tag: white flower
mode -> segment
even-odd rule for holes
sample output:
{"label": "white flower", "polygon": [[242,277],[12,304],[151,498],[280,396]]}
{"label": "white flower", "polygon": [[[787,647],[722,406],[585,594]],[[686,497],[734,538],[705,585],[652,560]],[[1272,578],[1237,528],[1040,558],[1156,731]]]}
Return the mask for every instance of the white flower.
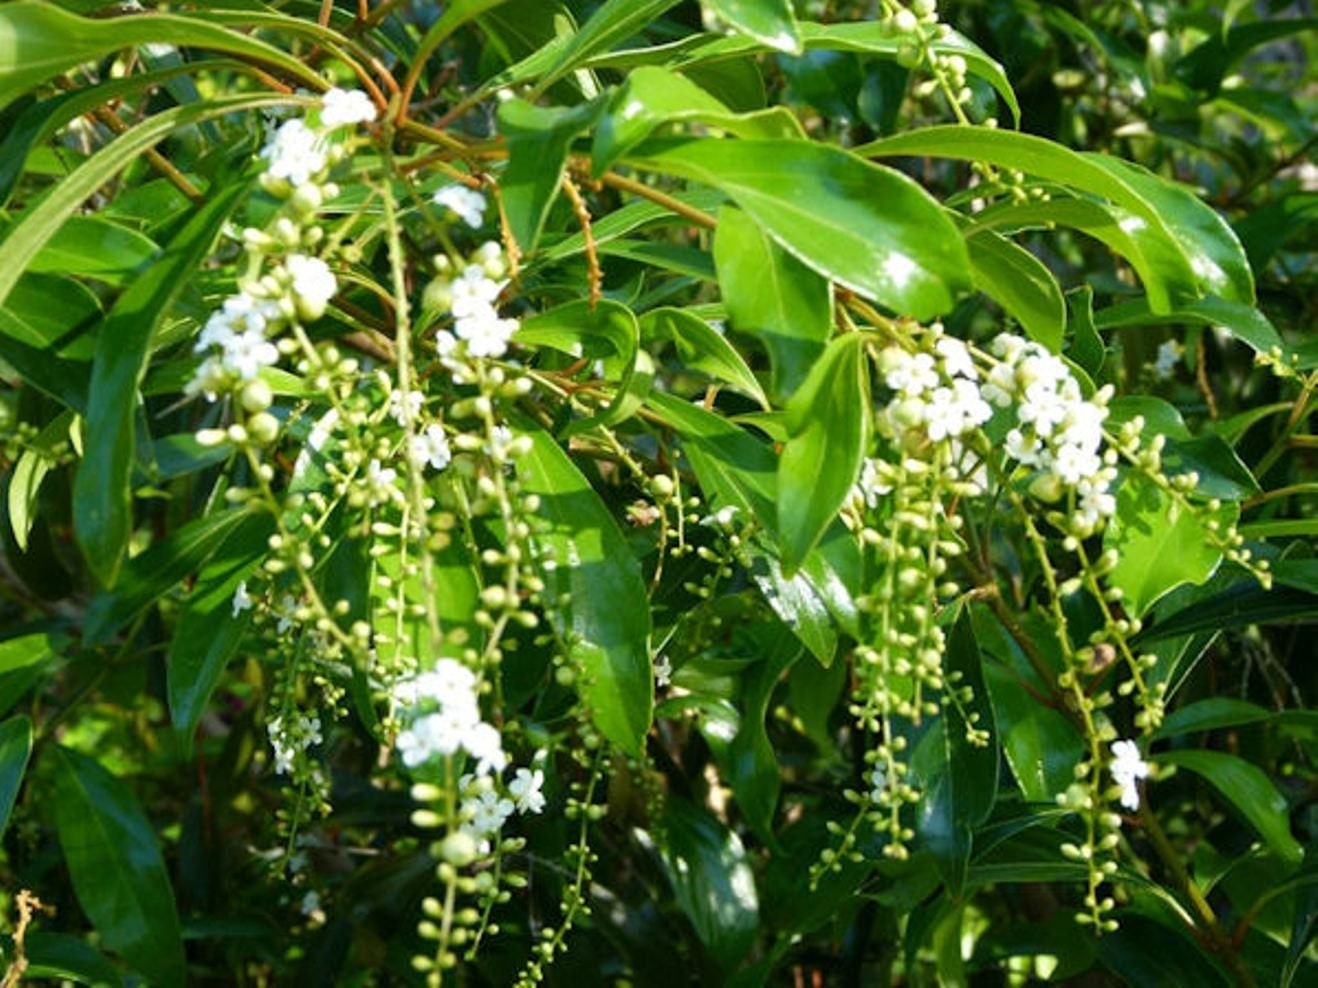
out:
{"label": "white flower", "polygon": [[887,788],[887,776],[884,766],[880,765],[876,765],[870,772],[869,777],[871,786],[870,799],[875,802],[880,802]]}
{"label": "white flower", "polygon": [[290,595],[286,594],[281,597],[275,610],[277,618],[276,630],[278,634],[283,634],[290,630],[295,622],[295,616],[297,601]]}
{"label": "white flower", "polygon": [[376,108],[365,93],[359,90],[345,90],[335,87],[327,91],[322,97],[322,107],[320,115],[321,125],[326,129],[371,122],[376,119]]}
{"label": "white flower", "polygon": [[474,229],[482,225],[487,204],[484,196],[480,193],[461,185],[451,185],[437,191],[432,199],[434,203],[445,207]]}
{"label": "white flower", "polygon": [[337,282],[329,266],[321,259],[294,253],[285,260],[285,267],[291,279],[290,288],[300,314],[310,322],[322,316],[328,303],[337,291]]}
{"label": "white flower", "polygon": [[493,305],[506,283],[489,278],[483,266],[473,264],[467,266],[461,275],[450,284],[451,299],[450,308],[455,318],[485,314],[493,311]]}
{"label": "white flower", "polygon": [[462,745],[464,734],[472,726],[466,717],[453,715],[451,711],[442,711],[421,716],[398,735],[396,744],[405,765],[411,768],[428,762],[438,755],[450,756],[456,753]]}
{"label": "white flower", "polygon": [[483,311],[456,319],[454,330],[456,335],[467,342],[467,351],[471,356],[496,358],[501,356],[506,352],[508,343],[518,328],[518,320],[501,318],[493,308],[487,306]]}
{"label": "white flower", "polygon": [[904,396],[919,397],[939,385],[940,379],[935,367],[934,357],[926,353],[908,354],[896,348],[889,348],[883,353],[888,367],[884,382],[891,388]]}
{"label": "white flower", "polygon": [[979,377],[968,347],[964,342],[954,337],[944,336],[939,339],[935,345],[935,351],[941,359],[943,372],[950,377],[960,376],[973,380]]}
{"label": "white flower", "polygon": [[300,119],[291,119],[281,124],[259,155],[268,161],[266,174],[270,179],[285,180],[295,187],[308,182],[326,167],[328,149],[321,135],[309,127]]}
{"label": "white flower", "polygon": [[479,840],[497,833],[514,811],[514,805],[512,801],[502,798],[492,790],[484,790],[476,796],[463,801],[460,812],[469,822],[462,828]]}
{"label": "white flower", "polygon": [[866,458],[863,462],[859,477],[856,486],[856,492],[863,500],[866,506],[872,509],[878,506],[882,498],[892,493],[894,487],[885,480],[880,461],[872,458]]}
{"label": "white flower", "polygon": [[656,685],[662,688],[670,685],[673,668],[670,660],[667,655],[661,655],[654,661],[653,670]]}
{"label": "white flower", "polygon": [[276,364],[279,355],[277,348],[265,338],[262,332],[255,330],[248,330],[242,333],[233,335],[225,342],[220,360],[223,368],[239,379],[245,381],[255,378],[262,367]]}
{"label": "white flower", "polygon": [[397,486],[397,471],[391,467],[382,467],[379,460],[371,460],[368,465],[364,480],[367,488],[374,500],[378,502],[401,500],[402,493]]}
{"label": "white flower", "polygon": [[502,772],[506,766],[506,757],[502,749],[500,735],[497,729],[491,725],[483,722],[472,726],[463,739],[463,746],[477,761],[475,773],[479,775]]}
{"label": "white flower", "polygon": [[1136,784],[1138,780],[1149,778],[1150,766],[1141,756],[1138,745],[1133,740],[1119,740],[1110,744],[1113,760],[1108,768],[1113,780],[1120,788],[1120,801],[1123,807],[1132,811],[1139,810],[1139,792]]}
{"label": "white flower", "polygon": [[544,780],[544,771],[537,769],[518,768],[514,778],[508,785],[509,794],[516,800],[516,809],[522,813],[540,814],[547,803],[542,791]]}
{"label": "white flower", "polygon": [[241,613],[252,608],[254,602],[248,592],[246,582],[244,581],[239,583],[235,589],[232,601],[232,611],[233,617],[237,618]]}
{"label": "white flower", "polygon": [[1177,340],[1167,340],[1159,346],[1153,368],[1156,379],[1160,381],[1168,380],[1174,376],[1175,370],[1184,353],[1184,348]]}
{"label": "white flower", "polygon": [[282,316],[277,305],[273,300],[255,298],[244,291],[225,299],[218,311],[212,314],[203,328],[194,347],[194,351],[199,353],[214,346],[225,346],[236,333],[244,331],[262,334]]}
{"label": "white flower", "polygon": [[300,910],[303,915],[310,917],[321,910],[321,900],[319,894],[313,890],[307,892],[301,902]]}
{"label": "white flower", "polygon": [[425,397],[421,392],[415,390],[405,393],[398,389],[393,389],[388,398],[389,413],[399,425],[404,425],[407,421],[417,419],[424,405]]}
{"label": "white flower", "polygon": [[419,466],[427,465],[436,470],[443,470],[451,460],[451,450],[442,426],[430,423],[421,434],[412,436],[409,454],[413,463]]}

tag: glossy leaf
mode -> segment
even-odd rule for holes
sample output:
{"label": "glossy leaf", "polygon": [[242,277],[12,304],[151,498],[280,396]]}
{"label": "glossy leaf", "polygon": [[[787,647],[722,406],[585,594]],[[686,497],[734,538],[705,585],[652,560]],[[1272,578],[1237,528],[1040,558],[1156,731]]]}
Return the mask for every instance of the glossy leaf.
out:
{"label": "glossy leaf", "polygon": [[[945,702],[936,737],[932,743],[938,754],[930,760],[930,775],[924,779],[922,797],[917,811],[922,845],[931,852],[951,896],[959,897],[963,892],[972,852],[972,834],[991,812],[997,792],[998,751],[989,696],[980,671],[982,662],[968,611],[962,610],[949,634],[947,650],[947,670],[958,675],[957,688],[968,687],[974,692],[971,701],[962,707]],[[970,744],[966,732],[972,727],[989,732],[989,745]],[[966,721],[971,712],[978,718],[973,725]]]}
{"label": "glossy leaf", "polygon": [[777,401],[784,401],[800,386],[831,334],[833,321],[832,292],[827,280],[777,244],[755,220],[738,209],[726,207],[720,211],[713,249],[721,293],[734,329],[760,338],[768,352],[772,371],[771,391]]}
{"label": "glossy leaf", "polygon": [[780,245],[819,273],[898,312],[926,321],[951,309],[958,291],[970,286],[970,270],[965,245],[955,226],[931,197],[903,174],[868,163],[840,148],[796,141],[755,141],[702,139],[648,144],[635,165],[704,183],[724,191]]}
{"label": "glossy leaf", "polygon": [[33,739],[32,722],[28,716],[20,714],[0,723],[0,835],[5,830],[25,774],[32,749]]}
{"label": "glossy leaf", "polygon": [[1272,717],[1273,713],[1253,703],[1230,697],[1212,697],[1180,708],[1169,713],[1153,737],[1157,739],[1211,730],[1226,726],[1234,726],[1260,722]]}
{"label": "glossy leaf", "polygon": [[1202,777],[1231,805],[1247,820],[1274,851],[1287,862],[1298,863],[1303,851],[1291,832],[1287,802],[1268,778],[1257,766],[1234,755],[1208,750],[1172,750],[1158,753],[1153,758],[1158,763],[1176,765]]}
{"label": "glossy leaf", "polygon": [[1066,324],[1066,305],[1055,277],[1032,253],[987,229],[966,238],[976,287],[988,295],[1021,324],[1029,337],[1055,353],[1060,351]]}
{"label": "glossy leaf", "polygon": [[705,8],[739,33],[754,39],[776,50],[791,54],[800,54],[802,46],[790,0],[703,0]]}
{"label": "glossy leaf", "polygon": [[83,638],[88,645],[103,643],[125,623],[166,594],[186,577],[201,567],[210,556],[251,513],[242,509],[233,509],[194,519],[128,561],[114,589],[97,594],[88,605]]}
{"label": "glossy leaf", "polygon": [[560,53],[555,57],[537,86],[537,92],[542,92],[552,83],[579,65],[595,53],[606,50],[635,33],[677,4],[678,0],[610,0],[597,8],[590,18],[564,44]]}
{"label": "glossy leaf", "polygon": [[128,46],[157,43],[202,48],[240,55],[281,72],[316,91],[326,87],[317,73],[298,59],[273,46],[243,34],[188,17],[170,14],[138,13],[127,16],[90,18],[79,17],[51,4],[20,0],[0,7],[0,109],[34,85],[77,66]]}
{"label": "glossy leaf", "polygon": [[739,963],[752,946],[759,923],[759,905],[754,876],[744,848],[737,836],[707,812],[678,797],[671,797],[667,802],[665,821],[667,840],[661,857],[677,903],[720,968],[729,971]]}
{"label": "glossy leaf", "polygon": [[984,664],[984,674],[993,708],[999,739],[1008,763],[1025,798],[1031,802],[1052,804],[1058,794],[1064,792],[1074,779],[1074,766],[1083,756],[1083,742],[1076,729],[1060,711],[1047,705],[1009,671],[995,664]]}
{"label": "glossy leaf", "polygon": [[583,673],[582,693],[593,721],[603,735],[628,753],[639,757],[651,721],[653,683],[649,652],[650,606],[639,567],[610,514],[583,475],[547,433],[531,431],[532,451],[517,460],[517,472],[524,492],[541,498],[537,515],[542,525],[532,534],[546,558],[556,564],[542,573],[554,625]]}
{"label": "glossy leaf", "polygon": [[[1123,605],[1132,616],[1140,617],[1165,593],[1185,583],[1200,584],[1211,576],[1221,561],[1223,551],[1215,546],[1201,518],[1208,510],[1191,511],[1143,477],[1131,476],[1118,487],[1116,513],[1104,535],[1104,547],[1116,551],[1118,560],[1108,579],[1109,584],[1123,591]],[[1225,504],[1213,515],[1223,529],[1237,518],[1238,508],[1232,504]]]}
{"label": "glossy leaf", "polygon": [[513,99],[503,103],[498,110],[499,128],[508,146],[508,165],[500,180],[501,201],[511,234],[524,254],[534,251],[550,207],[558,193],[564,175],[568,150],[575,137],[591,125],[601,109],[597,103],[588,103],[570,108],[539,107],[525,101]]}
{"label": "glossy leaf", "polygon": [[592,153],[593,170],[597,176],[662,125],[676,123],[696,123],[716,128],[746,139],[804,138],[805,133],[797,119],[784,108],[748,113],[735,113],[704,89],[688,78],[658,67],[643,66],[634,70],[614,95],[595,132]]}
{"label": "glossy leaf", "polygon": [[78,900],[106,946],[120,954],[153,983],[168,988],[185,984],[185,961],[173,889],[150,823],[130,790],[93,759],[65,748],[52,748],[51,754],[57,781],[57,795],[54,810],[64,855]]}
{"label": "glossy leaf", "polygon": [[1095,323],[1098,329],[1111,329],[1126,326],[1177,324],[1203,326],[1220,326],[1259,353],[1269,354],[1273,349],[1284,349],[1283,341],[1266,316],[1253,306],[1211,297],[1180,305],[1169,312],[1158,314],[1151,311],[1147,303],[1141,300],[1131,300],[1094,313]]}
{"label": "glossy leaf", "polygon": [[73,414],[66,411],[53,420],[41,430],[19,457],[10,474],[7,495],[9,521],[19,550],[26,551],[31,528],[36,518],[37,501],[44,478],[55,465],[54,450],[57,444],[67,442],[73,422]]}
{"label": "glossy leaf", "polygon": [[1200,295],[1216,295],[1246,304],[1253,302],[1253,281],[1244,252],[1233,232],[1217,214],[1185,188],[1166,181],[1132,165],[1104,155],[1073,152],[1056,143],[1030,135],[949,124],[912,131],[858,148],[855,153],[867,156],[919,155],[978,161],[1013,169],[1109,199],[1176,244]]}
{"label": "glossy leaf", "polygon": [[869,441],[869,407],[871,400],[865,339],[861,334],[848,334],[833,340],[787,406],[787,424],[790,438],[784,446],[778,469],[778,527],[784,568],[789,574],[798,568],[832,522],[856,481]]}
{"label": "glossy leaf", "polygon": [[235,609],[233,602],[236,590],[257,568],[266,551],[268,538],[274,531],[273,519],[266,514],[245,517],[200,571],[190,594],[179,615],[170,647],[167,669],[167,694],[172,722],[187,746],[227,663],[241,643],[250,622],[251,612]]}
{"label": "glossy leaf", "polygon": [[667,340],[672,342],[684,367],[700,371],[753,399],[767,410],[768,401],[760,384],[742,357],[726,338],[708,323],[684,309],[664,307],[647,312],[638,320],[642,340]]}
{"label": "glossy leaf", "polygon": [[247,191],[245,185],[234,185],[215,196],[191,218],[161,257],[118,299],[100,328],[89,393],[85,432],[85,451],[76,476],[74,491],[74,523],[77,540],[92,572],[105,587],[114,586],[133,531],[130,485],[135,438],[136,395],[144,374],[152,335],[193,270],[207,254],[220,229]]}

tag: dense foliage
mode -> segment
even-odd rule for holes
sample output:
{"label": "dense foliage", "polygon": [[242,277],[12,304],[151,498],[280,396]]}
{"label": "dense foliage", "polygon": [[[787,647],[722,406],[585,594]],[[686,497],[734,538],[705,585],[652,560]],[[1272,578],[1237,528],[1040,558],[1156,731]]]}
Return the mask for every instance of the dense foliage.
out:
{"label": "dense foliage", "polygon": [[1318,977],[1318,801],[1312,624],[1318,617],[1315,288],[1314,27],[1305,3],[980,0],[346,0],[159,4],[21,0],[0,5],[0,798],[7,975],[103,984],[1150,985],[1303,985]]}

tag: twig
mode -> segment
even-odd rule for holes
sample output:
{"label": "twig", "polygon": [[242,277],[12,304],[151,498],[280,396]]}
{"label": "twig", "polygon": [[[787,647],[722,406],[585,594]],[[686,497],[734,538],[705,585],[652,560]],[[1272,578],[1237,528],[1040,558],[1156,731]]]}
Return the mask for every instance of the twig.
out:
{"label": "twig", "polygon": [[581,226],[587,263],[587,273],[589,289],[588,302],[590,310],[594,310],[602,294],[603,273],[601,269],[593,235],[591,215],[579,188],[566,173],[562,181],[563,189],[571,203],[577,219]]}

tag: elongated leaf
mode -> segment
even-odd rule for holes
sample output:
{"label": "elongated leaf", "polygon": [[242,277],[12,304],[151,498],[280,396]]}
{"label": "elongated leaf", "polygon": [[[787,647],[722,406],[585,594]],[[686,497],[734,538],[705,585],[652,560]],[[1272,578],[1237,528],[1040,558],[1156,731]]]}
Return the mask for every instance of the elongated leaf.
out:
{"label": "elongated leaf", "polygon": [[42,429],[23,452],[15,463],[10,477],[7,495],[9,519],[18,548],[26,553],[31,527],[35,520],[35,511],[41,486],[46,476],[55,465],[54,450],[58,444],[67,442],[73,420],[73,413],[66,411],[58,416]]}
{"label": "elongated leaf", "polygon": [[78,900],[106,946],[123,956],[154,984],[166,987],[185,985],[185,959],[172,886],[151,826],[129,789],[91,758],[62,747],[51,751],[57,782],[55,813],[61,846]]}
{"label": "elongated leaf", "polygon": [[743,679],[742,695],[744,708],[737,732],[728,746],[729,780],[741,811],[749,828],[765,846],[775,847],[777,842],[773,832],[773,821],[777,808],[781,786],[777,754],[766,730],[766,718],[773,693],[780,678],[802,654],[801,646],[791,638],[782,636],[775,625],[766,622],[752,629],[752,640],[763,658],[749,669]]}
{"label": "elongated leaf", "polygon": [[992,231],[984,230],[967,238],[975,285],[1021,323],[1029,337],[1055,353],[1060,352],[1066,324],[1066,307],[1060,287],[1051,272],[1030,252]]}
{"label": "elongated leaf", "polygon": [[4,832],[17,797],[32,750],[33,733],[31,720],[25,715],[20,714],[0,723],[0,836]]}
{"label": "elongated leaf", "polygon": [[573,139],[592,124],[601,110],[601,104],[593,102],[566,109],[539,107],[525,101],[513,99],[503,103],[498,110],[499,124],[508,146],[509,164],[500,181],[501,197],[510,231],[525,254],[533,251],[563,177],[568,151]]}
{"label": "elongated leaf", "polygon": [[250,612],[234,611],[233,600],[236,589],[256,568],[266,552],[268,536],[274,531],[273,519],[267,514],[245,517],[201,570],[192,591],[180,613],[171,644],[167,669],[167,692],[171,718],[187,746],[227,663],[239,646],[250,622]]}
{"label": "elongated leaf", "polygon": [[778,245],[756,221],[736,208],[726,207],[720,210],[713,251],[722,295],[734,328],[760,338],[768,351],[772,371],[771,390],[777,401],[784,401],[800,386],[831,334],[833,321],[832,292],[826,279]]}
{"label": "elongated leaf", "polygon": [[647,312],[639,321],[642,340],[665,339],[673,343],[684,366],[703,372],[751,398],[767,409],[768,401],[758,381],[735,348],[717,331],[702,319],[683,309],[664,307]]}
{"label": "elongated leaf", "polygon": [[1254,23],[1232,27],[1223,35],[1213,35],[1181,58],[1172,69],[1175,75],[1190,86],[1210,92],[1216,92],[1225,76],[1248,52],[1262,45],[1294,35],[1318,31],[1318,19],[1308,18],[1282,19],[1263,19]]}
{"label": "elongated leaf", "polygon": [[570,302],[525,320],[520,326],[514,338],[520,345],[547,346],[576,357],[599,356],[604,358],[605,374],[618,381],[616,395],[598,415],[571,424],[566,431],[568,435],[585,431],[597,425],[613,425],[631,416],[640,407],[649,391],[653,376],[653,360],[639,346],[640,331],[635,315],[626,306],[614,301],[602,299],[592,308],[587,300]]}
{"label": "elongated leaf", "polygon": [[740,33],[787,54],[799,54],[803,49],[792,8],[789,0],[703,0],[705,8]]}
{"label": "elongated leaf", "polygon": [[1198,287],[1197,295],[1215,295],[1243,303],[1253,302],[1253,281],[1246,257],[1235,235],[1216,213],[1184,188],[1120,160],[1103,155],[1075,153],[1049,140],[1025,134],[950,124],[912,131],[859,147],[855,153],[867,156],[922,155],[985,162],[1017,170],[1103,197],[1124,208],[1177,245]]}
{"label": "elongated leaf", "polygon": [[752,945],[759,925],[759,906],[754,877],[745,850],[737,836],[707,812],[678,797],[669,798],[665,820],[667,836],[662,853],[662,861],[676,900],[719,967],[729,972],[742,960]]}
{"label": "elongated leaf", "polygon": [[985,664],[983,671],[993,706],[995,722],[1007,761],[1025,798],[1031,802],[1050,803],[1074,780],[1074,766],[1083,755],[1083,742],[1076,729],[1061,712],[1041,703],[1012,672],[995,664]]}
{"label": "elongated leaf", "polygon": [[128,561],[114,589],[97,594],[88,606],[83,638],[89,646],[104,642],[121,626],[168,592],[204,564],[209,557],[251,513],[245,509],[233,509],[194,519]]}
{"label": "elongated leaf", "polygon": [[195,268],[207,254],[223,223],[247,191],[245,185],[234,185],[215,196],[191,218],[158,261],[119,298],[100,329],[89,394],[84,456],[79,466],[74,487],[74,530],[90,569],[106,588],[114,585],[133,530],[130,487],[138,387],[143,379],[150,341],[155,329]]}
{"label": "elongated leaf", "polygon": [[797,569],[831,523],[855,483],[868,444],[871,395],[863,335],[847,334],[831,343],[787,407],[789,438],[783,449],[778,472],[778,522],[783,564],[789,574]]}
{"label": "elongated leaf", "polygon": [[1154,739],[1174,737],[1178,735],[1264,721],[1273,716],[1272,712],[1255,704],[1230,697],[1212,697],[1180,708],[1167,715],[1157,732],[1153,735]]}
{"label": "elongated leaf", "polygon": [[125,982],[113,963],[82,938],[70,934],[37,932],[29,932],[26,944],[26,954],[29,964],[26,974],[31,978],[58,978],[97,988],[118,988]]}
{"label": "elongated leaf", "polygon": [[[663,64],[682,71],[756,53],[775,51],[770,45],[747,36],[728,36],[705,34],[674,43],[595,56],[586,63],[591,67],[628,69],[645,64]],[[841,51],[872,55],[895,61],[908,41],[899,34],[889,32],[878,19],[825,24],[806,22],[797,23],[798,33],[806,51]],[[1016,122],[1020,120],[1019,103],[1002,66],[971,41],[953,30],[929,42],[931,51],[942,56],[957,55],[965,59],[968,71],[990,83],[1009,107]]]}
{"label": "elongated leaf", "polygon": [[29,269],[34,272],[86,275],[117,285],[155,258],[159,248],[150,239],[131,229],[98,217],[74,215],[63,225],[33,260]]}
{"label": "elongated leaf", "polygon": [[784,108],[736,114],[697,84],[679,74],[657,67],[643,66],[633,71],[610,101],[608,109],[596,130],[592,151],[593,168],[596,175],[602,174],[615,160],[625,154],[662,125],[680,122],[692,122],[714,127],[747,139],[805,138],[805,132],[794,115]]}
{"label": "elongated leaf", "polygon": [[1135,299],[1099,311],[1094,315],[1096,328],[1109,329],[1128,326],[1178,324],[1210,326],[1221,326],[1257,352],[1268,354],[1275,348],[1283,349],[1283,341],[1269,320],[1254,306],[1211,297],[1180,305],[1165,313],[1153,313],[1145,300]]}
{"label": "elongated leaf", "polygon": [[579,30],[574,33],[538,84],[536,92],[543,92],[550,84],[577,67],[594,53],[608,49],[639,31],[666,11],[677,4],[678,0],[610,0],[600,6]]}
{"label": "elongated leaf", "polygon": [[555,564],[542,572],[553,621],[583,673],[582,694],[595,725],[604,736],[628,753],[639,757],[652,718],[653,682],[649,651],[650,607],[640,570],[614,520],[580,471],[546,432],[531,431],[532,451],[517,460],[517,472],[524,491],[540,497],[538,516],[543,524],[533,535],[545,559]]}
{"label": "elongated leaf", "polygon": [[1202,777],[1253,826],[1273,850],[1287,862],[1298,863],[1302,856],[1302,849],[1291,832],[1286,800],[1258,767],[1235,756],[1220,752],[1201,750],[1173,750],[1159,753],[1154,757],[1158,763],[1177,765]]}
{"label": "elongated leaf", "polygon": [[[1206,508],[1195,512],[1183,506],[1155,485],[1141,477],[1131,476],[1118,488],[1116,514],[1104,535],[1104,546],[1117,552],[1119,560],[1109,576],[1110,584],[1123,590],[1123,606],[1134,616],[1141,616],[1165,593],[1185,583],[1201,583],[1213,574],[1222,559],[1222,550],[1214,545],[1201,517],[1207,513]],[[1239,509],[1235,504],[1223,504],[1213,517],[1224,528],[1238,517]]]}
{"label": "elongated leaf", "polygon": [[21,0],[0,7],[0,110],[19,95],[58,74],[127,46],[154,43],[209,49],[239,55],[276,70],[319,92],[326,87],[319,75],[301,61],[275,47],[248,36],[192,18],[168,14],[144,14],[92,19],[75,16],[53,4]]}
{"label": "elongated leaf", "polygon": [[[290,104],[291,97],[262,95],[229,97],[171,108],[146,119],[112,141],[63,179],[33,208],[25,212],[0,245],[0,304],[7,300],[17,281],[37,254],[75,210],[99,188],[140,157],[142,153],[177,128],[229,113]],[[40,6],[44,9],[56,9],[45,5],[21,3],[14,6]],[[0,18],[4,13],[9,7],[0,7]]]}
{"label": "elongated leaf", "polygon": [[638,166],[701,182],[724,191],[782,246],[816,271],[898,312],[926,321],[950,310],[959,291],[970,286],[970,267],[965,245],[951,220],[928,194],[901,173],[870,164],[839,148],[798,141],[699,140],[646,144],[646,155],[635,160]]}
{"label": "elongated leaf", "polygon": [[[968,611],[963,609],[952,629],[948,643],[948,672],[961,674],[956,688],[969,687],[973,692],[970,703],[960,706],[945,702],[935,743],[939,757],[932,759],[934,770],[924,781],[924,789],[918,811],[922,844],[931,852],[950,894],[959,898],[964,888],[973,847],[971,834],[990,815],[996,794],[999,757],[994,732],[993,711],[981,672],[981,658]],[[970,744],[967,732],[972,728],[989,732],[990,745]],[[967,719],[972,713],[978,717],[973,725]]]}

